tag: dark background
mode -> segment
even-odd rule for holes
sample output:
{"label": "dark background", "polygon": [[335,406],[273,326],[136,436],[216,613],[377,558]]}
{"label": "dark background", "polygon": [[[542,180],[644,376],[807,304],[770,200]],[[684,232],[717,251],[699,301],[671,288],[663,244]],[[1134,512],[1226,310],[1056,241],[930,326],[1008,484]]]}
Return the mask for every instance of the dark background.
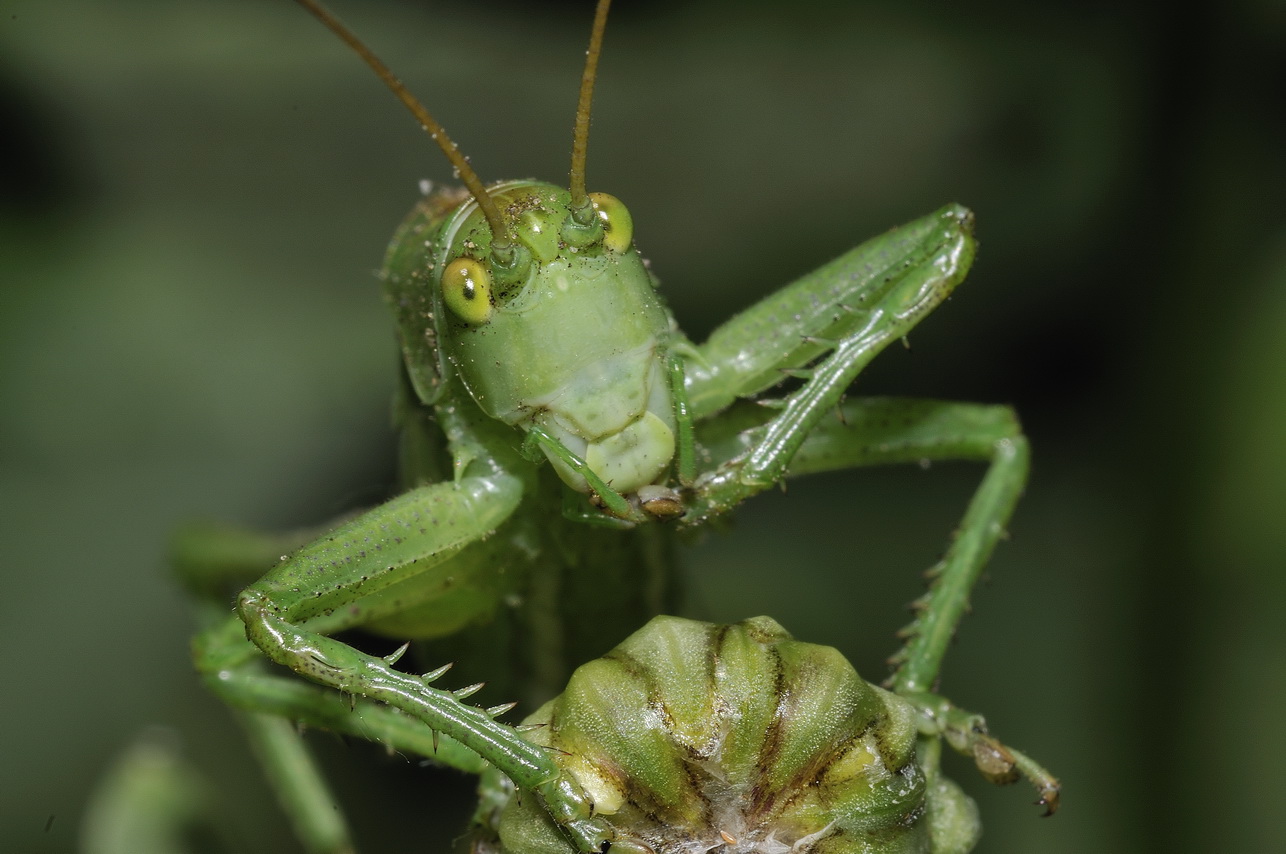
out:
{"label": "dark background", "polygon": [[[1065,811],[1040,821],[1027,790],[993,790],[960,761],[950,769],[981,802],[986,830],[979,852],[1279,851],[1286,683],[1283,557],[1286,552],[1286,109],[1286,5],[1266,0],[1179,7],[1135,2],[619,3],[609,27],[590,149],[590,186],[622,197],[678,319],[696,338],[749,302],[874,233],[955,200],[975,207],[983,246],[974,273],[953,299],[859,379],[859,392],[924,395],[1015,404],[1035,447],[1032,483],[947,662],[943,690],[1063,777]],[[117,755],[150,723],[171,726],[209,778],[243,851],[290,851],[288,838],[231,723],[188,671],[189,616],[163,565],[166,534],[181,520],[204,516],[270,527],[315,521],[378,498],[393,463],[387,413],[396,353],[373,271],[422,178],[450,180],[442,159],[359,62],[290,2],[11,2],[0,20],[0,120],[8,153],[0,163],[0,649],[4,650],[0,819],[8,851],[69,852],[88,793]],[[875,680],[925,569],[940,553],[982,469],[947,465],[819,477],[751,501],[733,526],[686,551],[692,613],[723,620],[770,612],[801,638],[836,645]],[[338,7],[450,129],[485,178],[563,178],[590,3],[350,2]],[[368,850],[439,850],[461,821],[411,762],[319,738]]]}

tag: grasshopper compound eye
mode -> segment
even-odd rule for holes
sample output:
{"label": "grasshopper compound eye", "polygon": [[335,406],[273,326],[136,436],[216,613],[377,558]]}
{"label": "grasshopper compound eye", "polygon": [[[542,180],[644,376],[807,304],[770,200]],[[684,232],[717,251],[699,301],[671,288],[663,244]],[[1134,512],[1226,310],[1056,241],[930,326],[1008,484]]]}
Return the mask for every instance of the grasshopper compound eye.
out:
{"label": "grasshopper compound eye", "polygon": [[632,217],[625,205],[618,198],[606,193],[597,192],[588,194],[594,209],[606,229],[603,240],[607,248],[619,253],[627,251],[632,243],[633,226]]}
{"label": "grasshopper compound eye", "polygon": [[492,298],[491,275],[483,264],[467,256],[454,259],[446,267],[442,276],[441,284],[446,305],[457,316],[468,324],[480,325],[489,321],[492,311]]}

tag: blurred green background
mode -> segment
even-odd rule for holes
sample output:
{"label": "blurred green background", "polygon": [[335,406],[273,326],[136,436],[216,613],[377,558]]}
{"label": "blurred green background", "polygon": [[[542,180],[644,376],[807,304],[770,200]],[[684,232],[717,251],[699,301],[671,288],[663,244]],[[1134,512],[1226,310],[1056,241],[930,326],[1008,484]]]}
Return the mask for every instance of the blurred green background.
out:
{"label": "blurred green background", "polygon": [[[620,2],[608,31],[590,149],[590,186],[622,197],[679,321],[697,338],[740,307],[876,232],[955,200],[977,210],[982,251],[970,281],[901,348],[890,349],[859,381],[859,391],[1013,403],[1023,417],[1036,455],[1031,485],[947,662],[943,690],[1057,772],[1066,784],[1063,813],[1040,821],[1027,790],[992,790],[959,761],[951,769],[982,804],[986,830],[979,852],[1280,852],[1286,708],[1286,213],[1286,5],[1279,0],[1208,3],[1179,14],[1169,3]],[[189,671],[189,615],[163,564],[167,532],[200,516],[270,527],[312,522],[379,498],[393,466],[387,413],[396,355],[374,272],[421,179],[449,180],[440,156],[354,57],[286,0],[55,2],[6,0],[0,20],[0,119],[8,152],[0,166],[0,506],[4,702],[0,709],[0,826],[9,852],[71,852],[87,795],[113,759],[150,724],[170,726],[210,781],[239,851],[294,850],[236,731]],[[733,525],[685,550],[691,613],[726,620],[769,612],[801,638],[839,646],[869,678],[879,678],[922,571],[940,554],[981,469],[947,465],[814,478],[750,502]],[[445,122],[485,178],[563,178],[590,3],[368,2],[338,8]],[[443,850],[466,808],[441,792],[464,785],[367,747],[318,738],[367,850]]]}

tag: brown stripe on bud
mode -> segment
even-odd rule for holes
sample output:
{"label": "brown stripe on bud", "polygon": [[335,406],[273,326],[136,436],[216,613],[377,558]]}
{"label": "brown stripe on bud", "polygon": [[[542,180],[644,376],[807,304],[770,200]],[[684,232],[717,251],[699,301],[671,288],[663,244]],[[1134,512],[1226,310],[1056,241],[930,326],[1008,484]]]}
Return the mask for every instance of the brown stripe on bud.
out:
{"label": "brown stripe on bud", "polygon": [[[607,819],[616,833],[616,850],[662,854],[786,854],[931,853],[944,834],[930,826],[947,816],[971,815],[972,805],[951,784],[926,778],[916,761],[917,713],[905,700],[864,681],[835,649],[797,641],[766,616],[724,626],[659,616],[609,654],[576,670],[564,692],[525,722],[544,725],[529,738],[554,750],[562,767],[593,799],[595,812]],[[501,843],[509,854],[571,854],[573,849],[532,798],[507,806],[500,823]],[[977,823],[953,836],[971,847]]]}

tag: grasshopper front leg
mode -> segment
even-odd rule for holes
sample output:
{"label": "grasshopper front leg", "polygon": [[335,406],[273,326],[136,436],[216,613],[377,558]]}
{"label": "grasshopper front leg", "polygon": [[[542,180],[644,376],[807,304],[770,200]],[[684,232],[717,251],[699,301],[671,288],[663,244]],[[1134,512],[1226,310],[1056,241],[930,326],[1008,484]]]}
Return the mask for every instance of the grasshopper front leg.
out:
{"label": "grasshopper front leg", "polygon": [[948,643],[968,607],[968,596],[1007,524],[1026,481],[1029,451],[1016,417],[1009,408],[929,401],[863,400],[844,403],[844,394],[858,373],[891,342],[903,337],[962,281],[976,252],[970,211],[954,205],[872,240],[761,302],[718,329],[689,362],[687,391],[696,419],[727,406],[733,398],[755,395],[789,375],[805,380],[801,388],[758,407],[743,404],[706,419],[698,438],[712,467],[695,483],[691,522],[719,512],[793,474],[885,463],[950,459],[985,461],[989,468],[968,507],[945,558],[930,571],[931,590],[915,604],[916,620],[905,630],[906,648],[895,657],[890,686],[922,708],[928,734],[945,735],[952,746],[973,756],[987,777],[1007,782],[1015,769],[1034,782],[1050,811],[1057,805],[1057,782],[1039,766],[987,736],[980,717],[957,710],[931,694]]}
{"label": "grasshopper front leg", "polygon": [[[450,729],[439,721],[435,729],[379,703],[364,699],[360,709],[335,692],[266,672],[249,638],[266,657],[330,687],[347,688],[353,696],[368,696],[358,685],[320,667],[325,648],[338,660],[349,648],[320,634],[351,627],[379,617],[396,599],[370,595],[398,583],[414,583],[418,576],[429,590],[436,586],[431,579],[459,549],[489,533],[514,511],[523,491],[518,480],[500,472],[418,488],[346,524],[297,552],[239,596],[238,616],[206,632],[195,642],[196,662],[211,688],[238,709],[238,717],[300,838],[313,853],[351,851],[348,833],[323,780],[295,731],[295,721],[376,738],[393,748],[414,750],[457,766],[480,765],[477,754],[450,739],[440,757],[438,732]],[[457,720],[466,714],[457,708]]]}
{"label": "grasshopper front leg", "polygon": [[[454,480],[420,486],[338,527],[331,533],[303,547],[238,596],[236,617],[203,633],[196,643],[196,663],[216,692],[247,713],[242,715],[285,805],[314,851],[344,851],[349,847],[345,834],[326,829],[315,817],[334,808],[314,769],[298,760],[297,737],[279,718],[346,732],[420,754],[475,774],[488,762],[542,802],[576,843],[596,851],[604,841],[583,792],[567,781],[543,751],[494,718],[510,706],[482,709],[461,702],[480,685],[451,692],[429,686],[447,667],[416,677],[394,669],[400,651],[384,658],[368,655],[326,635],[390,617],[451,586],[463,550],[480,543],[510,518],[523,499],[530,500],[531,469],[522,467],[516,452],[490,440],[486,420],[450,404],[450,395],[437,412],[458,475]],[[265,670],[261,655],[325,687],[310,685]]]}
{"label": "grasshopper front leg", "polygon": [[687,363],[687,399],[693,418],[699,422],[728,407],[735,399],[753,396],[792,376],[807,380],[798,391],[769,403],[781,409],[757,431],[743,454],[722,463],[698,479],[686,522],[700,522],[779,482],[807,436],[842,399],[857,374],[890,343],[905,336],[920,319],[940,304],[965,277],[975,253],[972,213],[956,204],[867,242],[763,300],[718,328]]}

